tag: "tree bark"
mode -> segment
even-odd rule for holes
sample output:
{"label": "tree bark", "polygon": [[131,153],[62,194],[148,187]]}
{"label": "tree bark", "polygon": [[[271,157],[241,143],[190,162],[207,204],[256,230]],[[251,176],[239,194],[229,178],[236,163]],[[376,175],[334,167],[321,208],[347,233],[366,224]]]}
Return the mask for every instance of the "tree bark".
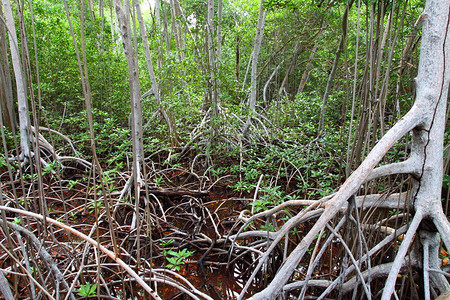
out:
{"label": "tree bark", "polygon": [[120,0],[115,0],[115,9],[119,24],[122,40],[124,52],[127,60],[129,76],[130,95],[131,109],[133,150],[133,162],[136,177],[135,180],[141,185],[140,172],[140,168],[143,162],[143,156],[141,144],[142,144],[142,105],[140,88],[138,68],[134,49],[132,44],[130,23],[128,18],[129,14],[124,9]]}
{"label": "tree bark", "polygon": [[[7,49],[8,48],[6,32],[5,24],[2,22],[0,22],[0,58],[1,56],[0,65],[0,102],[1,114],[3,119],[3,123],[7,128],[13,132],[15,132],[16,127],[17,123],[15,116],[13,102],[14,100],[12,86],[12,81],[11,76],[9,71],[10,67],[8,60]],[[0,17],[4,19],[3,9],[0,5]]]}
{"label": "tree bark", "polygon": [[11,56],[15,78],[16,83],[18,107],[19,126],[20,136],[21,158],[25,159],[25,163],[31,156],[30,145],[30,123],[28,103],[26,93],[26,86],[21,63],[14,19],[11,7],[9,0],[3,0],[3,6],[5,13],[5,19],[8,32],[10,46]]}
{"label": "tree bark", "polygon": [[149,74],[152,86],[153,95],[154,95],[156,103],[160,113],[167,124],[169,132],[170,143],[173,148],[179,145],[176,125],[172,120],[172,118],[162,105],[160,97],[160,91],[154,70],[152,59],[149,47],[145,25],[140,8],[139,1],[133,0],[139,23],[142,38],[144,46],[146,60]]}
{"label": "tree bark", "polygon": [[248,101],[249,110],[247,120],[244,126],[243,132],[245,137],[246,133],[247,134],[251,121],[252,116],[255,114],[255,111],[257,99],[257,74],[258,58],[261,47],[263,37],[265,20],[267,13],[264,8],[264,0],[261,0],[258,20],[255,37],[254,47],[252,55],[251,70],[251,78],[250,97]]}
{"label": "tree bark", "polygon": [[[379,141],[361,164],[345,182],[334,196],[325,203],[325,209],[320,217],[306,235],[286,259],[269,285],[262,291],[254,295],[251,299],[274,299],[281,293],[283,288],[290,278],[318,233],[322,231],[328,223],[337,213],[340,207],[358,192],[361,186],[368,178],[372,178],[373,171],[390,148],[400,139],[412,130],[413,144],[409,159],[404,162],[398,172],[409,172],[415,180],[409,195],[409,205],[414,205],[414,216],[397,252],[383,290],[382,300],[391,299],[398,273],[403,265],[404,259],[417,232],[422,229],[422,221],[426,219],[432,220],[446,248],[450,250],[450,224],[443,210],[441,200],[441,193],[443,173],[443,145],[446,117],[446,109],[449,92],[450,72],[450,31],[449,23],[450,7],[449,1],[439,0],[428,0],[422,17],[423,21],[423,34],[418,75],[416,79],[417,98],[411,110],[390,129]],[[428,246],[423,249],[424,254],[431,253],[437,254],[434,249],[436,234],[421,234],[423,245]],[[433,286],[445,294],[450,287],[447,283],[442,286]],[[256,269],[259,269],[268,255],[264,253]],[[436,258],[430,258],[429,265],[436,268]],[[383,167],[385,174],[392,174],[387,165]],[[240,300],[247,289],[247,284],[239,298]],[[399,164],[390,164],[394,170]],[[441,283],[448,281],[441,276]],[[425,276],[429,270],[423,269]]]}
{"label": "tree bark", "polygon": [[337,51],[336,52],[335,57],[332,68],[330,72],[324,94],[322,98],[322,103],[318,128],[318,133],[321,134],[324,124],[325,115],[326,111],[326,107],[328,102],[328,98],[332,87],[333,82],[336,72],[340,58],[342,52],[346,43],[348,28],[348,17],[349,11],[354,1],[352,0],[347,3],[342,19],[342,33]]}

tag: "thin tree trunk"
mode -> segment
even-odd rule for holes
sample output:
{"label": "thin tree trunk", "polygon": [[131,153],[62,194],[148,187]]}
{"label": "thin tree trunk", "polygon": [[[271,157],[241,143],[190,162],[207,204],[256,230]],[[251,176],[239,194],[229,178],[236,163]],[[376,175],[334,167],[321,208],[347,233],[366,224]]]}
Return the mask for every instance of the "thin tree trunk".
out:
{"label": "thin tree trunk", "polygon": [[179,61],[184,60],[185,55],[184,52],[185,48],[184,43],[184,37],[182,31],[181,25],[179,20],[180,14],[179,5],[178,0],[170,0],[170,6],[172,18],[172,34],[174,35],[176,47],[176,48],[178,52]]}
{"label": "thin tree trunk", "polygon": [[[214,0],[208,0],[207,5],[207,40],[208,62],[209,77],[208,81],[207,102],[206,108],[212,107],[212,120],[217,115],[218,109],[218,96],[216,74],[217,67],[216,62],[216,49],[214,41],[214,37],[215,33],[213,21],[215,8],[214,5]],[[213,131],[215,131],[214,124],[211,124]]]}
{"label": "thin tree trunk", "polygon": [[354,1],[352,0],[347,3],[342,19],[342,33],[337,51],[336,52],[335,57],[332,68],[330,72],[324,94],[322,99],[322,103],[318,128],[318,132],[320,135],[323,129],[327,103],[328,103],[328,99],[332,86],[338,65],[340,58],[340,56],[343,51],[344,47],[346,43],[348,27],[348,17],[349,11]]}
{"label": "thin tree trunk", "polygon": [[297,94],[303,92],[305,86],[309,76],[311,66],[318,48],[318,46],[320,42],[320,37],[323,31],[322,29],[321,29],[316,41],[311,52],[307,63],[304,70],[297,90]]}
{"label": "thin tree trunk", "polygon": [[286,94],[290,92],[288,91],[286,91],[286,86],[288,79],[290,75],[294,69],[297,63],[298,57],[300,53],[303,49],[303,46],[299,44],[299,42],[298,41],[295,45],[294,50],[294,54],[291,62],[288,67],[286,71],[286,73],[283,79],[280,87],[278,92],[280,95],[284,93]]}
{"label": "thin tree trunk", "polygon": [[223,0],[218,0],[217,17],[218,18],[216,34],[217,44],[217,61],[219,61],[221,60],[222,52],[222,38],[223,40],[222,33],[222,27],[223,7]]}
{"label": "thin tree trunk", "polygon": [[161,14],[161,7],[160,0],[156,0],[154,1],[155,9],[155,13],[158,36],[160,37],[160,42],[158,45],[157,65],[159,70],[161,70],[162,66],[162,56],[163,58],[162,46],[164,43],[164,37],[165,39],[163,32],[165,31],[162,29]]}
{"label": "thin tree trunk", "polygon": [[171,46],[169,32],[168,27],[167,12],[165,8],[164,7],[166,2],[165,1],[161,1],[160,4],[161,4],[160,8],[161,7],[163,18],[163,34],[165,42],[166,47],[166,51],[171,51]]}
{"label": "thin tree trunk", "polygon": [[29,111],[26,93],[26,88],[22,68],[17,39],[16,31],[13,14],[9,0],[3,0],[3,9],[4,7],[6,25],[8,32],[10,46],[11,56],[15,77],[17,93],[18,108],[19,124],[20,138],[21,156],[25,159],[25,163],[31,157],[30,146],[30,126]]}
{"label": "thin tree trunk", "polygon": [[140,169],[143,162],[143,154],[140,146],[142,142],[142,106],[141,97],[138,68],[134,49],[132,44],[130,23],[128,18],[129,13],[125,11],[120,0],[115,0],[115,8],[121,33],[124,52],[126,57],[128,66],[129,78],[131,105],[131,109],[133,150],[133,167],[135,171],[134,174],[136,175],[135,180],[138,184],[142,184]]}
{"label": "thin tree trunk", "polygon": [[174,147],[178,146],[178,139],[176,126],[171,117],[165,109],[162,104],[160,98],[160,92],[153,66],[152,59],[149,47],[145,25],[140,8],[139,1],[133,0],[133,4],[136,10],[140,28],[141,30],[141,34],[144,46],[145,53],[148,70],[150,78],[152,85],[152,89],[158,109],[163,118],[167,124],[169,130],[170,144]]}
{"label": "thin tree trunk", "polygon": [[[11,76],[9,71],[10,67],[8,60],[7,49],[8,48],[6,31],[5,24],[0,21],[0,78],[0,102],[2,113],[1,113],[3,120],[4,124],[11,132],[15,133],[17,123],[15,115],[13,103],[14,101]],[[0,18],[4,19],[3,9],[0,5]]]}
{"label": "thin tree trunk", "polygon": [[244,136],[246,135],[250,126],[251,120],[256,111],[255,111],[257,99],[257,71],[258,59],[263,37],[265,20],[267,13],[264,8],[264,0],[261,0],[258,21],[256,31],[254,46],[251,63],[251,78],[250,97],[248,101],[249,109],[247,120],[244,126],[243,132]]}

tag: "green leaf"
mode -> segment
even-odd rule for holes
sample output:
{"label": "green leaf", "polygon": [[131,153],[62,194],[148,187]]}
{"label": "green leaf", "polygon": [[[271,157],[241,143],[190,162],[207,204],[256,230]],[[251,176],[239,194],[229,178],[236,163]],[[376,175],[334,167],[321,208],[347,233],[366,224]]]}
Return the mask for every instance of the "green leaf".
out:
{"label": "green leaf", "polygon": [[96,297],[97,284],[96,284],[91,285],[88,281],[85,285],[81,285],[77,292],[78,295],[84,297]]}

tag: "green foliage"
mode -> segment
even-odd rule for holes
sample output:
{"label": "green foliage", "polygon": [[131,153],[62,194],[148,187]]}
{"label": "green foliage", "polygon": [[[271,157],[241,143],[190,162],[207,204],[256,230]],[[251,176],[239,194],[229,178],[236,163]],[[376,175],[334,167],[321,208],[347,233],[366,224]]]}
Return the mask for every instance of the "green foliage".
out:
{"label": "green foliage", "polygon": [[448,188],[450,183],[450,175],[448,174],[444,174],[443,179],[443,186],[444,188]]}
{"label": "green foliage", "polygon": [[95,200],[91,200],[91,204],[89,206],[89,212],[92,213],[98,214],[100,210],[102,210],[104,207],[103,203],[101,201]]}
{"label": "green foliage", "polygon": [[182,268],[180,267],[185,264],[185,260],[195,252],[193,251],[188,251],[188,250],[184,248],[184,249],[177,251],[171,250],[165,251],[166,260],[170,263],[166,266],[169,268],[172,268],[178,271]]}
{"label": "green foliage", "polygon": [[80,285],[80,287],[77,291],[77,293],[79,296],[92,298],[97,296],[96,290],[97,292],[97,284],[95,284],[91,285],[88,281],[85,285]]}
{"label": "green foliage", "polygon": [[284,191],[290,188],[286,186],[282,188],[272,187],[268,180],[275,174],[283,181],[290,177],[291,188],[297,190],[296,194],[300,197],[320,197],[330,194],[336,186],[339,180],[339,168],[346,168],[333,157],[341,155],[338,133],[327,133],[323,138],[315,143],[318,147],[310,147],[299,144],[300,140],[295,142],[289,141],[283,142],[262,148],[257,147],[248,149],[244,152],[245,158],[240,165],[233,165],[229,166],[229,172],[238,179],[235,184],[231,186],[234,190],[247,193],[251,193],[255,190],[257,182],[261,174],[265,174],[264,178],[261,184],[263,198],[258,199],[253,205],[260,210],[277,203],[274,199],[280,199],[279,202],[284,200],[284,196],[279,194]]}
{"label": "green foliage", "polygon": [[172,239],[170,239],[165,241],[163,240],[160,241],[160,245],[163,247],[166,247],[173,243],[175,241]]}
{"label": "green foliage", "polygon": [[4,146],[3,139],[0,143],[0,168],[3,167],[7,165],[6,158],[3,156],[5,152],[7,153],[13,149],[14,149],[14,137],[11,131],[9,131],[4,125],[3,128],[1,128],[4,133],[4,137],[6,146],[7,149],[4,149]]}
{"label": "green foliage", "polygon": [[153,184],[158,187],[162,185],[161,184],[164,182],[164,178],[162,177],[157,177],[153,179]]}
{"label": "green foliage", "polygon": [[265,0],[263,4],[265,9],[273,10],[275,9],[288,8],[292,9],[296,8],[296,4],[291,0]]}
{"label": "green foliage", "polygon": [[6,167],[7,166],[7,162],[5,157],[2,155],[0,155],[0,168]]}
{"label": "green foliage", "polygon": [[396,209],[392,209],[390,210],[389,210],[388,214],[392,216],[396,215],[401,213],[402,212]]}
{"label": "green foliage", "polygon": [[280,190],[281,186],[277,186],[273,187],[262,187],[260,191],[261,197],[250,204],[254,207],[254,210],[256,213],[269,209],[269,208],[278,204],[282,202],[284,198],[283,195],[284,193]]}
{"label": "green foliage", "polygon": [[26,205],[30,204],[30,201],[28,199],[24,198],[19,198],[18,200],[19,204],[23,205],[28,204]]}
{"label": "green foliage", "polygon": [[77,180],[69,180],[68,184],[68,188],[71,189],[72,189],[79,183],[81,182]]}
{"label": "green foliage", "polygon": [[260,230],[265,231],[274,232],[275,230],[274,225],[270,222],[266,222],[268,223],[262,224],[260,226]]}

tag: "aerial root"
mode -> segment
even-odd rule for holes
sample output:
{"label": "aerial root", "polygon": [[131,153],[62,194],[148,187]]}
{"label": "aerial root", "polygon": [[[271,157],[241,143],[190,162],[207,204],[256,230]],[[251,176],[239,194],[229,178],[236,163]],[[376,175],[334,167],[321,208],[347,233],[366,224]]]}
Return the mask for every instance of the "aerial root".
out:
{"label": "aerial root", "polygon": [[[240,296],[244,295],[250,284],[262,267],[267,261],[276,245],[280,243],[287,233],[301,223],[320,216],[328,205],[328,201],[334,196],[334,194],[318,200],[290,200],[282,203],[268,210],[252,215],[249,210],[242,211],[235,226],[240,222],[242,222],[237,233],[227,237],[232,243],[230,253],[232,253],[234,247],[242,250],[253,251],[256,253],[262,253],[254,247],[245,247],[237,245],[235,241],[251,238],[263,238],[267,239],[267,243],[258,245],[258,247],[269,247],[260,256],[258,263],[243,289]],[[355,197],[354,205],[359,209],[366,209],[376,207],[389,208],[391,209],[400,207],[404,209],[407,198],[407,193],[397,193],[395,194],[374,194]],[[295,216],[290,218],[282,227],[280,230],[274,232],[261,230],[251,230],[243,232],[244,228],[248,228],[251,223],[256,220],[266,218],[270,218],[280,212],[286,212],[286,208],[297,207],[308,206]],[[391,241],[393,236],[398,237],[403,231],[395,230],[387,226],[381,226],[381,231],[390,236]],[[345,244],[337,232],[345,219],[344,217],[336,228],[334,234],[330,228],[331,235],[325,244],[327,245],[334,238],[339,237],[342,244]],[[309,266],[314,268],[327,246],[322,245],[322,251],[314,262]],[[347,202],[336,210],[343,212],[348,210],[348,204]],[[308,283],[308,277],[313,269],[309,270],[304,283]],[[373,227],[361,225],[363,229],[369,230]],[[349,220],[357,221],[351,215]],[[362,271],[359,272],[360,280],[362,277]],[[354,263],[358,260],[353,258]],[[365,293],[370,293],[367,289]],[[369,258],[364,256],[366,260]],[[346,250],[349,254],[349,249]]]}
{"label": "aerial root", "polygon": [[[59,269],[49,253],[43,246],[42,244],[36,237],[33,233],[21,226],[10,222],[6,222],[0,219],[0,224],[5,224],[16,232],[17,235],[21,233],[31,240],[32,244],[38,253],[43,262],[47,265],[48,269],[52,272],[56,281],[56,286],[60,283],[69,291],[69,286],[64,277],[64,276]],[[75,296],[70,292],[70,298],[75,300]],[[23,243],[18,235],[19,244]],[[28,252],[24,249],[23,253],[25,254]],[[30,284],[35,284],[35,282],[31,281]],[[31,269],[27,271],[31,274]],[[29,268],[29,265],[26,266]]]}
{"label": "aerial root", "polygon": [[13,295],[8,281],[3,273],[3,271],[1,271],[0,274],[0,290],[5,298],[5,300],[13,300],[15,299]]}
{"label": "aerial root", "polygon": [[141,287],[151,295],[153,299],[157,300],[161,300],[157,293],[143,280],[138,276],[134,270],[113,252],[104,247],[103,245],[99,244],[93,239],[89,237],[77,230],[58,221],[51,218],[42,216],[42,215],[19,209],[4,206],[0,206],[0,210],[8,211],[32,217],[41,220],[45,220],[49,223],[59,227],[84,240],[100,250],[102,252],[117,263],[132,277],[141,285]]}
{"label": "aerial root", "polygon": [[[430,299],[430,291],[435,291],[431,289],[430,284],[434,287],[438,289],[440,293],[444,293],[450,291],[450,286],[447,280],[443,274],[438,272],[430,272],[431,269],[435,270],[440,268],[441,263],[439,259],[439,251],[440,241],[438,233],[433,233],[422,230],[419,231],[420,239],[422,243],[423,247],[423,273],[424,283],[425,299]],[[434,299],[437,295],[433,295]]]}
{"label": "aerial root", "polygon": [[[450,285],[448,281],[441,272],[430,272],[430,269],[439,270],[441,265],[439,258],[439,253],[440,239],[442,239],[447,249],[449,249],[449,245],[450,225],[442,209],[427,209],[428,214],[428,218],[431,218],[436,226],[438,231],[433,233],[422,230],[419,231],[420,239],[423,245],[423,261],[424,283],[425,299],[431,299],[430,291],[434,291],[432,287],[438,289],[440,293],[445,294],[450,291]],[[405,255],[417,231],[420,222],[424,219],[425,215],[423,206],[418,206],[417,210],[401,245],[398,251],[391,271],[387,279],[383,294],[382,299],[389,299],[394,291],[396,279],[399,272],[400,261]]]}
{"label": "aerial root", "polygon": [[[35,150],[48,156],[47,159],[40,157],[39,164],[45,168],[47,168],[50,164],[48,158],[53,161],[61,164],[65,162],[75,162],[87,169],[91,169],[92,164],[86,160],[80,157],[76,156],[60,156],[51,144],[31,125],[32,138],[32,142],[37,144],[37,148]],[[22,151],[18,156],[10,158],[9,161],[14,161],[20,164],[21,168],[25,168],[30,165],[33,158],[38,155],[31,150],[26,156]],[[72,142],[68,137],[57,131],[47,128],[43,127],[39,127],[39,129],[51,132],[59,136],[69,143],[70,146],[75,155],[79,155],[79,152],[75,148]]]}
{"label": "aerial root", "polygon": [[[92,164],[84,159],[76,156],[60,156],[51,144],[31,125],[31,129],[37,139],[37,142],[40,148],[45,150],[53,157],[55,161],[61,163],[65,161],[73,161],[78,163],[88,169],[92,168]],[[69,138],[58,131],[43,127],[39,127],[39,130],[43,130],[48,131],[57,135],[64,139],[70,146],[75,155],[79,154],[75,148],[72,142]]]}

